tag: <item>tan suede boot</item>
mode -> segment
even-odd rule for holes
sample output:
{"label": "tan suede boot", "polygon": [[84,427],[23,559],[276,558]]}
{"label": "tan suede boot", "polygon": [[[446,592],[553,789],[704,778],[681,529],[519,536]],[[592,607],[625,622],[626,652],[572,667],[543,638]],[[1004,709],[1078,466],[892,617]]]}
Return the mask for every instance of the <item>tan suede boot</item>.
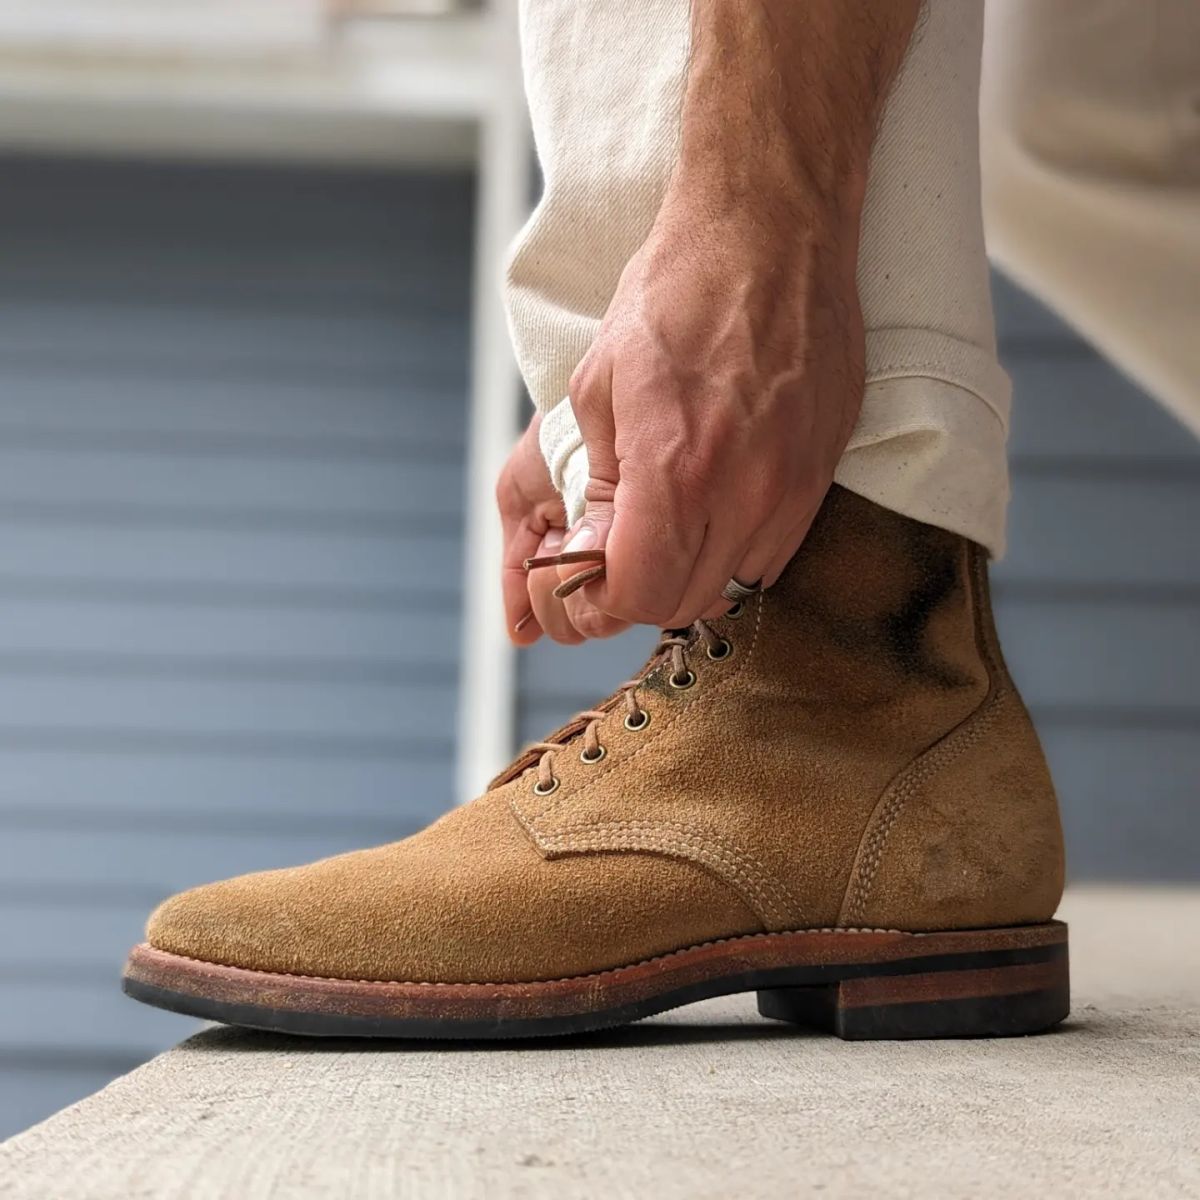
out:
{"label": "tan suede boot", "polygon": [[1052,919],[1063,888],[1062,838],[1055,796],[1034,730],[1001,660],[990,614],[984,551],[960,537],[911,521],[835,487],[804,545],[777,585],[721,619],[666,637],[643,677],[518,759],[482,797],[402,842],[292,869],[250,875],[183,893],[160,906],[127,967],[125,990],[149,1003],[220,1021],[308,1034],[466,1037],[553,1034],[618,1024],[710,995],[757,989],[762,1013],[860,1038],[1031,1033],[1059,1022],[1068,1012],[1066,928]]}

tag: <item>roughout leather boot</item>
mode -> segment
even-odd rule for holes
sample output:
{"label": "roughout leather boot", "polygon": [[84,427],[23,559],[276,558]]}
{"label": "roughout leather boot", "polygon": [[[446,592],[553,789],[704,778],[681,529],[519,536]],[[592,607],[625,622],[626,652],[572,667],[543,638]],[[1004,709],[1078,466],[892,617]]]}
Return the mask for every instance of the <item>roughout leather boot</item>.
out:
{"label": "roughout leather boot", "polygon": [[665,635],[643,676],[518,758],[481,797],[404,841],[300,867],[245,876],[182,893],[159,907],[128,963],[124,989],[139,1000],[217,1021],[306,1034],[494,1038],[572,1032],[623,1023],[704,997],[756,989],[761,1013],[857,1038],[1015,1035],[1050,1028],[1068,1013],[1066,926],[1052,920],[1063,886],[1062,836],[1054,792],[1033,727],[1001,659],[989,607],[985,554],[978,546],[834,488],[803,547],[776,586],[717,620]]}

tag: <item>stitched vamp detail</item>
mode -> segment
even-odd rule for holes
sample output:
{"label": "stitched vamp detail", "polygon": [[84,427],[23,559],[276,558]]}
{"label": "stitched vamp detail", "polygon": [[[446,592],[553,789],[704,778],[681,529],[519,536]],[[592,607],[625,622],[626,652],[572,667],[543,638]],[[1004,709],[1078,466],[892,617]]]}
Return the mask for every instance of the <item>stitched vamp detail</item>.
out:
{"label": "stitched vamp detail", "polygon": [[761,921],[766,931],[778,931],[797,924],[798,905],[786,889],[764,866],[740,849],[721,840],[705,829],[682,822],[643,820],[621,820],[556,827],[553,831],[542,831],[524,819],[518,806],[513,804],[514,813],[538,848],[549,858],[603,851],[630,851],[659,854],[696,863],[720,879],[736,892]]}

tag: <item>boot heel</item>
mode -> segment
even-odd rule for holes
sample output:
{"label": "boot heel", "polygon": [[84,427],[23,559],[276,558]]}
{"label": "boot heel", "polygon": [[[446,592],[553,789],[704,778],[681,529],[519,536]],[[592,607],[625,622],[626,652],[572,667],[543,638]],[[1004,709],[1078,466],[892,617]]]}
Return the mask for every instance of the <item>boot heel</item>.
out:
{"label": "boot heel", "polygon": [[944,962],[926,965],[915,959],[887,965],[884,973],[864,973],[826,985],[758,990],[758,1011],[765,1017],[824,1030],[846,1040],[882,1040],[1018,1036],[1046,1031],[1061,1022],[1069,1013],[1069,975],[1066,942],[1033,962],[1027,952],[1004,951],[972,956],[970,966]]}

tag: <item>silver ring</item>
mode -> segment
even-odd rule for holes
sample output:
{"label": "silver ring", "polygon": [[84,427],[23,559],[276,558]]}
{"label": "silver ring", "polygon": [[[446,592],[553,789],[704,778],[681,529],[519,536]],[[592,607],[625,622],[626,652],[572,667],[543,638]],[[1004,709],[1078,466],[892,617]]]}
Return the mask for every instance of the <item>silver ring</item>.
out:
{"label": "silver ring", "polygon": [[723,598],[735,603],[746,600],[762,590],[762,583],[761,579],[752,584],[744,584],[733,577],[723,588],[721,594]]}

